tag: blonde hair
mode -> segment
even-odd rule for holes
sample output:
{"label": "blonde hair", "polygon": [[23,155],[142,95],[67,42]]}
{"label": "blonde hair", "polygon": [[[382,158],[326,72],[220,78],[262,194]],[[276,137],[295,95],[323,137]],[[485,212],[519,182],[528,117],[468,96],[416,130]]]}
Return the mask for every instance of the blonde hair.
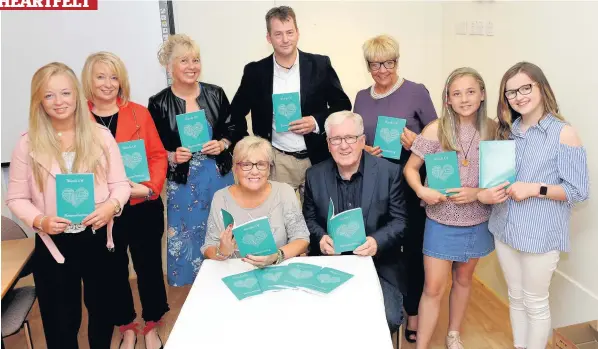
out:
{"label": "blonde hair", "polygon": [[[68,173],[62,154],[60,141],[57,137],[49,116],[42,106],[42,102],[47,84],[52,77],[62,74],[70,80],[76,100],[76,104],[74,112],[75,124],[75,137],[73,145],[75,157],[71,172],[76,173],[81,169],[91,170],[95,175],[96,180],[105,179],[106,168],[101,164],[101,154],[105,157],[108,167],[108,153],[103,144],[96,122],[92,120],[80,85],[72,69],[62,63],[54,62],[42,67],[36,71],[32,78],[28,137],[30,150],[36,154],[47,156],[57,161],[62,173]],[[42,166],[37,161],[32,161],[32,170],[34,178],[37,183],[39,190],[43,192],[43,184],[48,172],[44,175]]]}
{"label": "blonde hair", "polygon": [[[265,139],[257,136],[253,136],[249,135],[251,136],[246,136],[236,144],[233,153],[233,167],[235,167],[238,162],[240,162],[249,157],[249,154],[253,153],[256,151],[262,151],[266,156],[267,160],[270,165],[271,172],[272,172],[274,161],[274,152],[272,147],[270,143]],[[235,178],[235,182],[238,183],[236,176],[235,171],[232,172]]]}
{"label": "blonde hair", "polygon": [[111,52],[102,51],[92,54],[86,59],[82,72],[82,78],[81,76],[83,90],[85,97],[92,102],[94,100],[93,89],[93,69],[96,63],[103,63],[107,65],[117,77],[119,84],[118,96],[121,100],[120,106],[125,106],[130,99],[130,86],[127,69],[121,59]]}
{"label": "blonde hair", "polygon": [[499,125],[495,135],[496,139],[504,140],[509,139],[513,120],[522,116],[511,107],[505,95],[507,81],[519,73],[524,73],[533,81],[538,85],[542,99],[542,104],[544,113],[543,117],[548,113],[563,121],[566,119],[559,113],[559,108],[553,91],[544,73],[537,65],[527,62],[519,62],[510,68],[504,75],[500,83],[499,94],[497,109],[497,114]]}
{"label": "blonde hair", "polygon": [[326,120],[324,126],[326,134],[330,134],[330,126],[342,124],[345,120],[350,119],[348,120],[353,120],[357,128],[357,131],[360,135],[364,133],[364,128],[363,119],[360,114],[355,113],[350,111],[344,110],[345,111],[340,111],[330,114]]}
{"label": "blonde hair", "polygon": [[188,36],[184,34],[177,34],[173,35],[170,35],[167,40],[163,42],[158,52],[158,59],[161,65],[167,69],[171,68],[172,61],[177,58],[184,56],[185,54],[192,53],[198,58],[200,58],[200,51],[199,47],[194,40],[193,40]]}
{"label": "blonde hair", "polygon": [[[472,76],[478,83],[482,94],[486,92],[485,84],[480,74],[475,69],[467,67],[463,67],[454,70],[447,79],[443,92],[443,105],[442,114],[438,122],[438,131],[437,135],[440,143],[443,150],[448,151],[452,150],[457,151],[461,151],[458,140],[460,120],[452,107],[448,102],[449,98],[449,89],[451,85],[455,80],[464,76]],[[480,134],[480,140],[485,140],[492,139],[494,130],[494,122],[487,117],[486,97],[481,102],[477,112],[475,127]]]}
{"label": "blonde hair", "polygon": [[362,48],[364,56],[366,63],[375,61],[396,60],[400,57],[399,49],[399,45],[397,41],[392,37],[388,35],[379,35],[368,40],[363,44]]}

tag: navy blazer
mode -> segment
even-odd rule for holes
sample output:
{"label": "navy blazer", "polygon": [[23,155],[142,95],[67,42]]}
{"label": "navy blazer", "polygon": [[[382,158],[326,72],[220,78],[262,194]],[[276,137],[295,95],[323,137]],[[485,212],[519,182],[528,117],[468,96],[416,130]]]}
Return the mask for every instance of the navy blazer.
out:
{"label": "navy blazer", "polygon": [[[406,230],[407,222],[406,204],[404,197],[404,183],[401,166],[371,155],[364,151],[364,168],[361,206],[363,213],[366,235],[374,238],[378,245],[377,253],[373,258],[379,276],[383,278],[396,287],[403,288],[399,278],[401,240]],[[327,234],[326,230],[329,202],[332,197],[334,204],[338,208],[337,180],[336,175],[337,169],[333,159],[329,159],[308,169],[306,173],[305,193],[304,197],[303,212],[310,234],[310,255],[321,255],[319,244],[322,237]]]}

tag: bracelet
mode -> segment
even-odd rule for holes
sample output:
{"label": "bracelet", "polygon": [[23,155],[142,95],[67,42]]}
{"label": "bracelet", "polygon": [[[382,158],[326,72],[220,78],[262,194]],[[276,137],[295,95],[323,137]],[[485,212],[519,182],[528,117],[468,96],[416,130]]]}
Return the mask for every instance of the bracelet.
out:
{"label": "bracelet", "polygon": [[220,248],[219,246],[216,246],[216,256],[220,258],[226,259],[231,258],[229,257],[233,255],[232,254],[227,256],[221,253]]}
{"label": "bracelet", "polygon": [[45,218],[46,220],[47,216],[44,215],[40,220],[39,226],[39,230],[43,232],[43,222]]}

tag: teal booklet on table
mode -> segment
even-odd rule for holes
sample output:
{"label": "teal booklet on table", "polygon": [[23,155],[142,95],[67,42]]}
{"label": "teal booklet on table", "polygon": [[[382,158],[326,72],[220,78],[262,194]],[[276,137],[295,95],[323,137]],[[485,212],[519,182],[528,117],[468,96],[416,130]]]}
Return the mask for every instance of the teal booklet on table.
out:
{"label": "teal booklet on table", "polygon": [[507,181],[511,184],[515,182],[516,178],[516,148],[514,140],[503,140],[499,141],[481,141],[479,147],[479,188],[489,188],[498,185]]}
{"label": "teal booklet on table", "polygon": [[428,187],[434,189],[447,196],[453,195],[455,193],[447,193],[446,190],[449,189],[460,188],[461,185],[457,155],[455,151],[451,151],[432,154],[426,154],[424,158],[427,173]]}
{"label": "teal booklet on table", "polygon": [[285,288],[280,285],[284,275],[288,270],[288,266],[270,266],[263,268],[254,270],[256,276],[260,284],[261,289],[265,292],[275,290],[280,290]]}
{"label": "teal booklet on table", "polygon": [[289,263],[280,281],[280,285],[287,288],[299,288],[312,283],[316,276],[322,268],[322,267],[315,265],[303,263]]}
{"label": "teal booklet on table", "polygon": [[81,223],[85,217],[92,213],[95,209],[94,188],[94,175],[89,173],[83,174],[56,174],[56,194],[57,216],[67,219],[76,224]]}
{"label": "teal booklet on table", "polygon": [[122,142],[118,144],[127,177],[130,181],[137,183],[145,182],[150,180],[149,168],[144,141],[143,139],[125,142]]}
{"label": "teal booklet on table", "polygon": [[382,151],[382,158],[400,159],[402,149],[402,145],[400,139],[406,124],[406,119],[384,116],[378,116],[378,118],[373,146],[379,146]]}
{"label": "teal booklet on table", "polygon": [[316,291],[322,293],[328,294],[354,276],[352,274],[346,273],[336,269],[326,267],[321,269],[318,273],[315,278],[309,280],[304,284],[301,287]]}
{"label": "teal booklet on table", "polygon": [[302,119],[300,97],[298,92],[294,92],[292,93],[287,93],[273,94],[272,97],[273,108],[276,132],[285,132],[289,131],[289,126],[290,122]]}
{"label": "teal booklet on table", "polygon": [[207,121],[204,110],[199,110],[194,112],[176,115],[176,120],[179,134],[182,146],[189,149],[193,153],[201,150],[204,144],[211,140],[211,137]]}
{"label": "teal booklet on table", "polygon": [[278,251],[269,222],[267,217],[261,217],[236,226],[232,231],[238,246],[241,257],[244,257],[248,254],[256,256],[264,256],[274,254]]}
{"label": "teal booklet on table", "polygon": [[235,296],[239,300],[264,293],[262,289],[254,271],[250,271],[225,277],[222,280]]}
{"label": "teal booklet on table", "polygon": [[348,251],[352,251],[366,242],[366,236],[363,218],[362,209],[358,208],[353,209],[342,212],[336,215],[334,213],[334,202],[330,199],[327,223],[327,232],[333,241],[335,253],[340,253]]}

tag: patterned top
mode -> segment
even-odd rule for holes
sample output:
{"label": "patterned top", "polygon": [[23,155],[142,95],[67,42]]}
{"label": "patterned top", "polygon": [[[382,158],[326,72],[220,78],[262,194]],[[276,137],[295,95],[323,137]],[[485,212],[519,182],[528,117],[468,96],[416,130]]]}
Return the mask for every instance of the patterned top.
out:
{"label": "patterned top", "polygon": [[[220,242],[219,238],[221,233],[225,229],[220,210],[225,209],[234,217],[236,226],[251,220],[267,216],[278,248],[282,247],[295,240],[304,240],[309,242],[309,232],[300,207],[299,201],[292,187],[285,183],[270,181],[272,188],[270,195],[262,204],[257,207],[250,209],[240,207],[231,195],[228,187],[221,189],[215,193],[212,202],[207,224],[207,231],[204,245],[200,248],[203,254],[209,246],[218,246]],[[240,258],[238,249],[231,258]]]}
{"label": "patterned top", "polygon": [[[426,205],[426,213],[428,218],[442,224],[453,226],[473,226],[488,221],[492,207],[483,204],[478,201],[466,204],[456,204],[448,200],[434,205]],[[478,188],[479,178],[479,149],[480,133],[476,131],[475,126],[470,124],[461,124],[459,131],[459,140],[465,150],[465,153],[461,151],[457,151],[460,178],[462,187]],[[412,153],[423,159],[425,154],[430,154],[442,152],[440,142],[427,139],[418,134],[411,148]],[[467,155],[468,166],[463,166],[462,162],[465,158],[465,154],[471,143],[471,147]]]}
{"label": "patterned top", "polygon": [[569,219],[573,204],[587,199],[589,195],[589,183],[586,150],[582,147],[572,147],[560,143],[560,133],[566,123],[548,114],[536,125],[523,132],[519,129],[521,119],[517,119],[513,124],[510,138],[516,141],[516,155],[517,181],[537,183],[545,183],[549,185],[561,185],[565,191],[567,201],[557,201],[544,198],[532,197],[519,202],[509,199],[501,204],[494,205],[489,223],[489,229],[496,239],[520,251],[531,253],[544,253],[554,250],[567,252],[570,248],[569,237]]}

